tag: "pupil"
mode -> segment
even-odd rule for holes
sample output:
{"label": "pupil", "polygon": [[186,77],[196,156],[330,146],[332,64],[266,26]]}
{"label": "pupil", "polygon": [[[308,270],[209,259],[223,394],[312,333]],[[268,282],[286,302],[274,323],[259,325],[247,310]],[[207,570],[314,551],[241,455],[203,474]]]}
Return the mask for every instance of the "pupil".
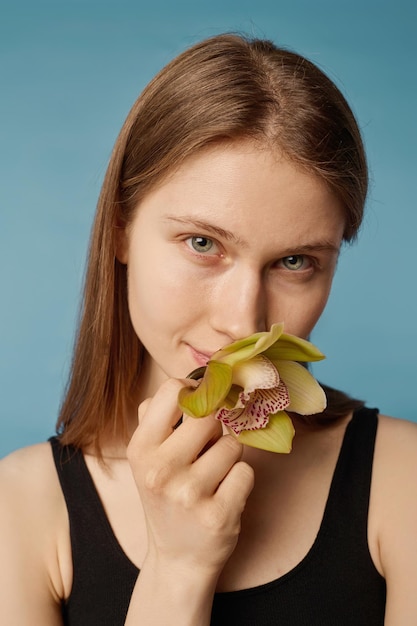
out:
{"label": "pupil", "polygon": [[303,257],[298,255],[294,255],[287,257],[285,260],[287,267],[290,267],[294,269],[300,269],[303,264]]}
{"label": "pupil", "polygon": [[197,248],[201,250],[201,249],[205,249],[206,250],[211,248],[211,243],[210,239],[203,237],[195,237],[194,239],[194,243]]}

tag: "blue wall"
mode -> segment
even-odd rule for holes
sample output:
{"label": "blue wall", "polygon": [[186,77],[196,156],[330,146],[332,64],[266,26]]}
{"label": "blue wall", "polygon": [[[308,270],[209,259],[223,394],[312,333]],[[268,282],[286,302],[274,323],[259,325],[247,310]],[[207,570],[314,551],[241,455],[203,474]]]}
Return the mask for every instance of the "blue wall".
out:
{"label": "blue wall", "polygon": [[416,125],[417,97],[415,64],[417,56],[415,29],[417,13],[415,0],[399,0],[393,4],[374,0],[294,0],[290,3],[277,0],[214,0],[210,2],[157,0],[150,2],[115,0],[3,1],[0,6],[0,170],[1,174],[0,197],[0,456],[17,447],[41,440],[52,433],[70,361],[89,228],[103,175],[114,139],[133,101],[152,75],[174,56],[196,40],[226,30],[238,30],[275,40],[304,54],[320,65],[335,80],[353,105],[364,134],[371,167],[372,183],[367,216],[360,241],[343,252],[329,306],[312,338],[328,356],[327,361],[314,367],[317,377],[367,400],[384,412],[417,421],[415,396],[417,373],[415,357],[417,346],[416,213]]}

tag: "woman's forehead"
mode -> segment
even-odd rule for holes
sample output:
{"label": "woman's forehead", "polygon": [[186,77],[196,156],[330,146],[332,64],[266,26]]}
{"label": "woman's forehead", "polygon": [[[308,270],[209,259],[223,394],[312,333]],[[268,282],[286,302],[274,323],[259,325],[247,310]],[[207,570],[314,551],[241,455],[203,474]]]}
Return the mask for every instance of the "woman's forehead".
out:
{"label": "woman's forehead", "polygon": [[308,245],[312,234],[314,240],[333,241],[339,244],[339,232],[343,233],[345,217],[340,201],[324,182],[315,175],[305,172],[283,156],[266,149],[259,150],[256,146],[247,143],[226,146],[218,146],[189,158],[167,179],[148,194],[140,204],[138,215],[145,213],[178,227],[189,228],[209,227],[220,236],[228,240],[237,239],[241,245],[249,245],[255,236],[263,236],[266,241],[296,234]]}

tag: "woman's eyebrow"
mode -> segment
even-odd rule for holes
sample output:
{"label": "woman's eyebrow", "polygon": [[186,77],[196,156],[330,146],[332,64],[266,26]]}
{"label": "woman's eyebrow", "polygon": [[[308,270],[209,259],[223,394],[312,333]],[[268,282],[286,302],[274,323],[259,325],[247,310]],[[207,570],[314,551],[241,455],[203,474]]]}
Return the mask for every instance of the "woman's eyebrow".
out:
{"label": "woman's eyebrow", "polygon": [[[192,216],[164,215],[163,219],[167,221],[172,221],[191,226],[216,235],[244,247],[249,247],[249,243],[235,235],[232,231],[226,230],[196,217]],[[300,242],[279,252],[281,257],[290,256],[296,254],[307,254],[315,252],[329,252],[338,255],[341,247],[330,240],[319,240],[306,243]]]}
{"label": "woman's eyebrow", "polygon": [[324,240],[306,244],[301,243],[292,247],[282,251],[281,253],[283,257],[288,256],[299,254],[307,254],[317,252],[329,252],[335,254],[339,254],[340,250],[340,246],[331,241]]}
{"label": "woman's eyebrow", "polygon": [[222,237],[222,238],[235,243],[244,247],[248,247],[248,243],[235,235],[232,231],[226,230],[222,228],[205,221],[194,216],[188,216],[186,215],[182,216],[164,215],[163,218],[168,221],[174,221],[182,224],[191,225],[195,227]]}

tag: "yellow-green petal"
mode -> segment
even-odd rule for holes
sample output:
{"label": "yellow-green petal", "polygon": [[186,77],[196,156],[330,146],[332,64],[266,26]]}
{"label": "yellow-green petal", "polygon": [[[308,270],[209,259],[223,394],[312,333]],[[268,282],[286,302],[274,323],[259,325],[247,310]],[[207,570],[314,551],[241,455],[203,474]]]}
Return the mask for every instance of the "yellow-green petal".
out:
{"label": "yellow-green petal", "polygon": [[278,413],[274,414],[269,417],[269,421],[266,427],[258,430],[244,430],[236,437],[242,444],[272,452],[281,453],[289,453],[292,448],[292,441],[295,433],[293,425],[291,420],[285,411],[281,411]]}
{"label": "yellow-green petal", "polygon": [[279,372],[281,378],[287,386],[290,398],[290,403],[287,410],[291,412],[299,413],[301,415],[308,415],[322,412],[325,408],[327,403],[325,393],[319,384],[303,365],[290,361],[276,361],[275,364]]}
{"label": "yellow-green petal", "polygon": [[194,417],[204,417],[214,412],[221,404],[226,397],[230,389],[232,382],[232,369],[229,364],[212,361],[208,362],[204,376],[202,380],[197,388],[185,387],[180,390],[178,398],[178,404],[182,411],[188,415]]}
{"label": "yellow-green petal", "polygon": [[244,339],[232,343],[214,354],[213,357],[216,361],[227,363],[232,366],[239,362],[247,360],[263,352],[279,340],[283,330],[283,324],[273,324],[269,332],[262,332],[256,333]]}
{"label": "yellow-green petal", "polygon": [[278,360],[301,361],[316,361],[323,360],[325,357],[323,353],[309,341],[302,339],[293,335],[282,333],[278,342],[266,349],[265,353],[263,354],[273,362]]}

